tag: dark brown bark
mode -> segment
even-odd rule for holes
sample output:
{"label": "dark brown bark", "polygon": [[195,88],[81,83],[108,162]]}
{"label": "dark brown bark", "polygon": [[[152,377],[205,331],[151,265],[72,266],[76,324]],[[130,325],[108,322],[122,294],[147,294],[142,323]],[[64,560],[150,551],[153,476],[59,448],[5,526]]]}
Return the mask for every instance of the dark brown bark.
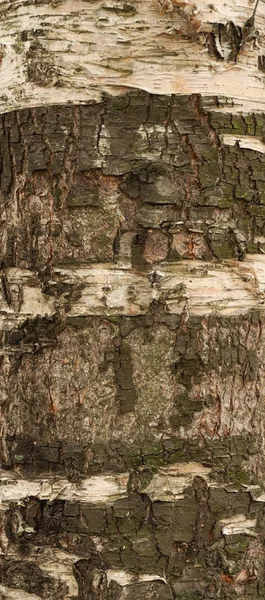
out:
{"label": "dark brown bark", "polygon": [[[1,294],[1,436],[2,476],[0,593],[2,598],[94,600],[201,598],[264,598],[264,496],[262,491],[264,434],[264,328],[263,289],[258,269],[263,269],[264,221],[264,154],[250,145],[263,134],[264,115],[234,116],[214,100],[192,97],[158,96],[132,91],[114,99],[106,95],[101,103],[82,106],[59,106],[24,110],[2,115],[0,146],[1,160]],[[217,279],[224,281],[224,297],[211,306],[204,291],[206,282],[213,297],[219,293]],[[229,135],[248,140],[249,148],[230,145]]]}

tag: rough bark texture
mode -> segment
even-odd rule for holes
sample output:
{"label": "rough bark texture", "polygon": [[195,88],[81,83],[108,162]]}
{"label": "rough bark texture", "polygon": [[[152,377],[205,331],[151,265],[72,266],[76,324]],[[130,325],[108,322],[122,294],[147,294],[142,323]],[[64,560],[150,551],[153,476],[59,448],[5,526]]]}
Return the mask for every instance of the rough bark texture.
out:
{"label": "rough bark texture", "polygon": [[0,146],[1,263],[0,310],[1,367],[0,372],[0,600],[195,600],[200,598],[252,600],[265,597],[265,431],[265,256],[265,134],[262,25],[265,13],[264,2],[257,4],[253,30],[246,21],[253,12],[253,4],[229,2],[225,5],[174,1],[146,2],[12,0],[1,3],[2,59]]}

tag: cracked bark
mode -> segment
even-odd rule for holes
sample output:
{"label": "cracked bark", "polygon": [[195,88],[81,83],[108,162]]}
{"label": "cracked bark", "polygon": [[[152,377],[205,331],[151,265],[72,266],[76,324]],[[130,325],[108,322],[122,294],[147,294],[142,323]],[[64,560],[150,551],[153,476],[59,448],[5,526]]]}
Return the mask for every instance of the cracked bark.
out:
{"label": "cracked bark", "polygon": [[4,600],[193,600],[201,598],[253,599],[265,597],[264,396],[265,205],[264,82],[264,1],[254,6],[246,1],[221,3],[162,1],[125,3],[77,0],[6,0],[1,3],[0,188],[1,220],[0,243],[0,366],[0,598]]}

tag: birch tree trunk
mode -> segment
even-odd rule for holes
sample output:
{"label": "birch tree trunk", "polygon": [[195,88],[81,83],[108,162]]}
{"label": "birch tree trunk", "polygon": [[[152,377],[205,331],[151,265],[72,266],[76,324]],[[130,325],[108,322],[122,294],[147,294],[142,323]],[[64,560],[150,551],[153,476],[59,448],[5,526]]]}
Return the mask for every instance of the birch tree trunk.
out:
{"label": "birch tree trunk", "polygon": [[252,599],[265,598],[265,364],[265,118],[264,83],[265,61],[265,3],[248,1],[160,0],[1,0],[0,135],[1,271],[0,302],[1,363],[0,374],[0,600],[141,600]]}

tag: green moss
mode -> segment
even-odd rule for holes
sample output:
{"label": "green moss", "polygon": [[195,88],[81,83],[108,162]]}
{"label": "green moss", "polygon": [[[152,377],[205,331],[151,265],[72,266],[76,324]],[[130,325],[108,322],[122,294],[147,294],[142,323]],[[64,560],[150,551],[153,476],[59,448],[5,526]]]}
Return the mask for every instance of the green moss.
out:
{"label": "green moss", "polygon": [[236,198],[240,198],[246,200],[250,202],[252,201],[254,196],[255,196],[255,190],[254,190],[248,187],[250,186],[237,185],[235,189],[235,194]]}
{"label": "green moss", "polygon": [[141,453],[140,449],[136,446],[128,446],[123,449],[123,455],[125,459],[126,461],[128,457],[139,457]]}
{"label": "green moss", "polygon": [[228,229],[220,229],[214,228],[209,231],[210,243],[211,249],[215,257],[221,260],[223,259],[230,258],[236,255],[237,251],[234,241],[233,235],[231,233]]}
{"label": "green moss", "polygon": [[253,476],[252,476],[241,468],[237,467],[233,467],[228,469],[226,474],[229,481],[233,481],[234,483],[243,484],[249,484],[253,483]]}
{"label": "green moss", "polygon": [[240,560],[241,556],[240,555],[245,553],[249,545],[250,541],[248,537],[246,536],[233,536],[236,537],[240,537],[240,539],[234,541],[234,543],[230,544],[226,544],[225,549],[226,553],[232,558],[235,560],[235,559]]}
{"label": "green moss", "polygon": [[224,114],[217,112],[213,112],[210,117],[211,121],[211,125],[215,127],[216,129],[227,130],[232,130],[231,117],[229,114]]}
{"label": "green moss", "polygon": [[140,456],[127,456],[125,459],[125,463],[127,468],[132,469],[136,469],[140,466],[142,465],[142,460]]}
{"label": "green moss", "polygon": [[232,194],[228,196],[226,195],[222,196],[218,202],[218,206],[221,208],[230,208],[233,204],[233,198]]}
{"label": "green moss", "polygon": [[230,244],[225,242],[217,244],[215,244],[213,248],[213,252],[216,258],[220,260],[231,258],[234,254]]}
{"label": "green moss", "polygon": [[247,212],[253,216],[260,216],[265,217],[265,206],[252,205],[247,207]]}
{"label": "green moss", "polygon": [[247,135],[253,135],[254,137],[255,133],[255,125],[253,124],[248,124],[247,127]]}
{"label": "green moss", "polygon": [[252,254],[258,253],[258,246],[256,242],[256,244],[249,242],[247,245],[247,253]]}
{"label": "green moss", "polygon": [[243,134],[243,136],[246,132],[246,125],[244,120],[241,116],[237,115],[232,116],[232,120],[233,132],[237,134]]}
{"label": "green moss", "polygon": [[144,460],[143,458],[144,463],[147,467],[154,468],[159,468],[160,465],[161,467],[164,463],[165,462],[162,454],[158,455],[156,455],[144,456]]}
{"label": "green moss", "polygon": [[218,202],[218,206],[222,208],[228,208],[232,206],[233,205],[234,197],[234,186],[227,183],[222,183],[221,187],[222,191],[222,194]]}
{"label": "green moss", "polygon": [[265,120],[263,115],[261,115],[255,114],[255,118],[256,124],[257,126],[262,128],[265,124]]}
{"label": "green moss", "polygon": [[261,194],[260,192],[258,200],[260,205],[265,205],[265,191],[261,191]]}

